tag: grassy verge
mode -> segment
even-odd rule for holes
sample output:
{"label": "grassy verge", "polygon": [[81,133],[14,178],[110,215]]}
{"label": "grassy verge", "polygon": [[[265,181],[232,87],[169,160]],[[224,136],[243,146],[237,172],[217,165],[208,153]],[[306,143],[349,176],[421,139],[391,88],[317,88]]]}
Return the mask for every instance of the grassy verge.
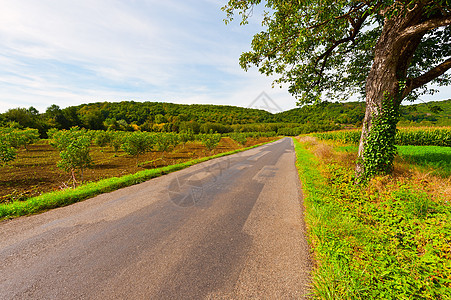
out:
{"label": "grassy verge", "polygon": [[144,170],[136,173],[123,176],[110,178],[94,182],[87,183],[73,189],[66,189],[61,191],[46,193],[36,197],[31,198],[25,201],[18,201],[6,204],[0,204],[0,220],[38,213],[51,209],[68,205],[87,199],[100,194],[110,192],[125,187],[140,183],[159,176],[183,169],[196,164],[209,160],[237,153],[257,147],[268,143],[263,143],[253,146],[222,153],[211,156],[188,161],[183,163],[167,166],[155,169]]}
{"label": "grassy verge", "polygon": [[313,275],[313,293],[317,299],[451,299],[451,202],[447,194],[434,185],[438,181],[407,177],[377,177],[365,186],[354,185],[352,164],[346,159],[346,153],[310,138],[300,142],[295,139],[296,163],[303,186],[310,243],[312,244],[317,265]]}

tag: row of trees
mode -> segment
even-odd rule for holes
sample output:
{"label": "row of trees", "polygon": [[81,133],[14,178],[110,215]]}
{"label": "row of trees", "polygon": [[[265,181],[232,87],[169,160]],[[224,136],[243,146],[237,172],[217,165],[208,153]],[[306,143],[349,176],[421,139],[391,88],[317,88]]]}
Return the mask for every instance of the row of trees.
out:
{"label": "row of trees", "polygon": [[[211,131],[220,133],[261,131],[265,132],[274,131],[284,134],[286,132],[296,132],[293,128],[302,126],[331,129],[348,128],[350,125],[360,127],[365,115],[365,105],[361,102],[353,102],[343,103],[326,101],[318,104],[305,106],[276,114],[271,114],[266,111],[227,106],[197,105],[190,105],[127,102],[113,103],[104,102],[70,107],[61,109],[56,105],[52,105],[42,114],[32,107],[11,109],[0,115],[0,125],[22,128],[33,128],[38,129],[42,137],[46,137],[46,133],[50,128],[63,129],[68,129],[75,126],[92,130],[142,131],[153,132],[179,132],[191,130],[195,133],[207,133]],[[451,101],[443,101],[434,103],[406,106],[401,107],[400,121],[417,123],[423,121],[444,125],[451,125],[449,114],[447,107],[451,105]],[[227,118],[233,116],[231,121]],[[188,108],[187,112],[182,110]]]}
{"label": "row of trees", "polygon": [[[113,148],[115,152],[122,150],[131,156],[135,157],[138,165],[139,156],[151,151],[157,151],[162,153],[162,160],[167,152],[173,150],[177,145],[182,144],[184,149],[186,143],[193,141],[200,141],[210,152],[217,147],[222,137],[221,134],[211,132],[207,134],[196,134],[190,130],[179,133],[154,133],[137,131],[133,132],[115,131],[87,130],[83,128],[73,127],[68,130],[51,129],[47,133],[50,139],[50,144],[59,151],[60,159],[57,166],[70,174],[71,180],[74,186],[77,184],[76,174],[79,170],[81,181],[83,181],[83,174],[85,169],[91,167],[93,162],[90,153],[90,149],[93,144],[100,147],[105,147],[109,146]],[[28,128],[23,130],[10,127],[0,127],[0,165],[3,166],[17,157],[17,152],[21,147],[27,150],[27,146],[36,142],[39,140],[39,133],[37,129],[32,129]],[[247,133],[236,133],[228,134],[231,138],[244,145],[249,137],[276,136],[275,132],[262,133],[260,132],[251,132]]]}
{"label": "row of trees", "polygon": [[[210,152],[216,148],[221,140],[221,134],[211,132],[207,134],[195,134],[191,131],[182,132],[178,134],[174,133],[153,133],[137,131],[135,132],[113,131],[92,131],[75,127],[68,130],[59,130],[53,129],[48,132],[50,139],[50,144],[54,147],[59,150],[61,160],[56,165],[70,174],[73,185],[77,185],[76,172],[80,170],[81,181],[83,181],[83,174],[85,169],[92,166],[92,159],[90,155],[90,148],[92,144],[102,147],[111,146],[117,152],[120,148],[129,155],[135,157],[137,165],[139,160],[139,156],[152,151],[157,151],[162,153],[162,160],[167,152],[173,150],[177,145],[182,144],[184,148],[186,143],[192,141],[200,141]],[[246,143],[247,137],[274,136],[275,132],[271,133],[234,133],[230,137],[242,144]]]}

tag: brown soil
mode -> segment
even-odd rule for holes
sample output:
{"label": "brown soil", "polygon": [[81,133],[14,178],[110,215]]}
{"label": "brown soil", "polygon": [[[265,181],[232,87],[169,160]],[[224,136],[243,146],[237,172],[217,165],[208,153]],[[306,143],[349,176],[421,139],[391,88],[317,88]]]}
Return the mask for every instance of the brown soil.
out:
{"label": "brown soil", "polygon": [[[0,203],[26,199],[47,192],[62,189],[70,185],[70,175],[56,166],[60,159],[58,151],[49,145],[45,139],[35,144],[29,146],[27,150],[20,150],[16,159],[8,165],[0,168]],[[185,146],[179,145],[172,151],[167,153],[157,152],[152,152],[141,155],[138,159],[138,165],[135,157],[131,157],[121,150],[115,153],[111,147],[100,148],[95,146],[91,147],[91,156],[93,160],[93,167],[84,171],[83,181],[88,182],[113,177],[117,177],[138,172],[145,169],[150,169],[178,163],[198,158],[242,148],[242,145],[229,138],[222,138],[217,148],[210,152],[199,142],[189,142]],[[276,138],[248,139],[244,147],[248,147],[257,144],[273,140]],[[80,173],[77,178],[80,179]]]}

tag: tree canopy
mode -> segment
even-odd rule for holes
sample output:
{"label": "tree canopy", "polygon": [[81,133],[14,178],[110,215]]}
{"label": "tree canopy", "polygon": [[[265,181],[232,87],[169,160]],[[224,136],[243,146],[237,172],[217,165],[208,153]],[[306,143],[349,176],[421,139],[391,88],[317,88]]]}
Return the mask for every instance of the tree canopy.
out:
{"label": "tree canopy", "polygon": [[[388,1],[384,0],[370,1],[337,1],[235,0],[230,0],[223,9],[227,14],[226,22],[231,21],[238,12],[243,24],[247,23],[256,4],[265,3],[268,11],[264,13],[263,24],[266,30],[256,34],[252,41],[252,50],[241,54],[240,65],[246,70],[253,66],[258,66],[261,73],[268,75],[276,74],[280,75],[275,84],[289,84],[289,91],[298,97],[301,104],[328,99],[349,98],[350,94],[358,92],[365,98],[367,78],[374,60],[376,44],[381,35],[384,26],[401,26],[398,38],[403,43],[403,48],[394,62],[397,66],[399,79],[406,87],[404,94],[412,99],[425,92],[436,92],[423,85],[429,82],[441,85],[450,84],[450,76],[444,72],[451,66],[451,27],[446,25],[451,24],[451,0],[415,1]],[[391,24],[392,16],[405,14],[405,20],[399,24]],[[385,49],[390,50],[389,44]]]}
{"label": "tree canopy", "polygon": [[[399,120],[399,108],[403,99],[414,99],[422,93],[428,92],[427,84],[449,85],[451,81],[446,71],[451,67],[451,0],[394,0],[322,1],[266,0],[266,6],[270,11],[264,14],[263,24],[266,30],[256,34],[252,41],[252,50],[241,54],[240,64],[246,70],[253,65],[258,66],[260,72],[267,75],[278,74],[279,78],[274,83],[287,83],[290,92],[298,98],[301,104],[321,101],[326,97],[348,98],[351,93],[358,92],[367,99],[359,150],[359,161],[356,166],[356,177],[368,178],[376,174],[391,172],[396,151],[395,142],[396,127]],[[223,8],[227,13],[226,23],[234,18],[235,11],[239,14],[246,24],[254,6],[264,1],[258,0],[230,0]]]}

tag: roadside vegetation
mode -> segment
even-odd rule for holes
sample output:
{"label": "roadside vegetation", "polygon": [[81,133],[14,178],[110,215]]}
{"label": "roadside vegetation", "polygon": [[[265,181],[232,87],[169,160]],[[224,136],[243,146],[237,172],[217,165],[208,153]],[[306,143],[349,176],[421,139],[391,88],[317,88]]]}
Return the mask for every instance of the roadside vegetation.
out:
{"label": "roadside vegetation", "polygon": [[[451,183],[449,175],[451,171],[451,148],[435,146],[399,146],[392,175],[376,176],[365,184],[356,185],[354,168],[357,155],[357,145],[330,135],[328,141],[312,136],[303,136],[295,140],[298,170],[303,185],[304,199],[309,237],[317,265],[313,275],[313,293],[317,299],[451,299]],[[347,137],[342,133],[338,132],[336,136]]]}

